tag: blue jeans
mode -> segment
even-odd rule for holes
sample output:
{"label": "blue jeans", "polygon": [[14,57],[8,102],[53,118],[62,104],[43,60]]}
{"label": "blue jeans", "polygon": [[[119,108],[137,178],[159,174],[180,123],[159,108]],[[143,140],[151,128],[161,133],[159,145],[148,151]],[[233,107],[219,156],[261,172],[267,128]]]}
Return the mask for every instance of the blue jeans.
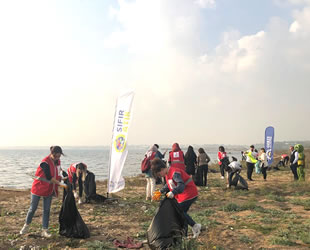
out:
{"label": "blue jeans", "polygon": [[187,212],[192,204],[197,200],[197,197],[194,198],[190,200],[185,201],[181,203],[179,203],[179,205],[184,212],[184,214],[188,224],[192,227],[197,223],[187,214]]}
{"label": "blue jeans", "polygon": [[[52,195],[51,195],[47,197],[43,197],[43,212],[42,225],[43,229],[48,229],[49,223],[50,210],[52,198]],[[33,194],[31,194],[31,202],[30,207],[27,214],[26,220],[26,224],[29,225],[32,221],[32,219],[38,206],[40,198],[41,197]]]}

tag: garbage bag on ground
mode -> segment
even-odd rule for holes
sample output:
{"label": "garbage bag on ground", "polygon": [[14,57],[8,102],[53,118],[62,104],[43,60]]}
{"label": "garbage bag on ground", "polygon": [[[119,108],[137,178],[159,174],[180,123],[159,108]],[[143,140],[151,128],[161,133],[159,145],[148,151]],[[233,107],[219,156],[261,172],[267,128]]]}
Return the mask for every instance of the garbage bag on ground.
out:
{"label": "garbage bag on ground", "polygon": [[166,198],[161,201],[160,205],[147,231],[147,238],[148,244],[151,249],[165,249],[169,247],[173,247],[181,244],[183,236],[186,236],[187,230],[187,223],[183,211],[179,206],[175,199],[170,199]]}
{"label": "garbage bag on ground", "polygon": [[238,189],[244,189],[248,190],[248,185],[245,179],[238,173],[234,173],[235,175],[232,179],[230,185],[231,186],[235,186],[237,190]]}
{"label": "garbage bag on ground", "polygon": [[100,203],[104,202],[107,198],[104,196],[100,195],[96,193],[96,187],[95,176],[92,172],[88,171],[87,170],[87,175],[84,182],[84,190],[86,198],[86,203],[90,203],[91,201],[95,201],[96,203]]}
{"label": "garbage bag on ground", "polygon": [[84,222],[77,209],[75,201],[75,198],[70,185],[64,198],[60,212],[59,217],[59,234],[70,238],[88,238],[90,237],[90,233],[88,228]]}

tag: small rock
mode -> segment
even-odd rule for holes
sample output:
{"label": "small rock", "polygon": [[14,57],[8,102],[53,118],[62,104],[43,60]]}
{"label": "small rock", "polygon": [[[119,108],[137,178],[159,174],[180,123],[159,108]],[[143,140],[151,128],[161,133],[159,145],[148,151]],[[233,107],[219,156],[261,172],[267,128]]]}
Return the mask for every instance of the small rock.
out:
{"label": "small rock", "polygon": [[145,211],[147,210],[147,207],[146,206],[142,206],[141,209]]}

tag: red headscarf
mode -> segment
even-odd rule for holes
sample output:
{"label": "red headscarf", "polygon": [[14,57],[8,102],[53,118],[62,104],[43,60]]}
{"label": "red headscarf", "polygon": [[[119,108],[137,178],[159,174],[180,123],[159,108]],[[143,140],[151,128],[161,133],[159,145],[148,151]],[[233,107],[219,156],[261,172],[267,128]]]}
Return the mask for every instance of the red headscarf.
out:
{"label": "red headscarf", "polygon": [[181,150],[178,143],[174,143],[172,146],[172,151],[174,152],[181,151]]}

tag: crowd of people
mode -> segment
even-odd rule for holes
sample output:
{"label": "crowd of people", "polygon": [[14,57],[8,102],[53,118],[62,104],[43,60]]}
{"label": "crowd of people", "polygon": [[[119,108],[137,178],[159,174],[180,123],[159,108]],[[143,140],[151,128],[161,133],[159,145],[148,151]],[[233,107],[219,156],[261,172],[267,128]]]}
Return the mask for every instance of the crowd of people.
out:
{"label": "crowd of people", "polygon": [[[33,177],[34,180],[31,189],[31,199],[30,204],[25,221],[25,223],[20,231],[20,234],[26,234],[29,230],[29,226],[36,212],[41,196],[43,200],[42,230],[41,235],[43,237],[50,238],[51,236],[48,230],[49,224],[50,210],[53,197],[58,197],[58,187],[63,187],[66,191],[69,187],[73,192],[75,197],[80,205],[83,201],[83,193],[85,193],[85,202],[90,202],[91,198],[97,201],[103,201],[106,197],[96,194],[96,187],[94,174],[87,170],[87,166],[85,163],[81,162],[71,164],[67,171],[62,169],[60,159],[63,154],[63,149],[59,146],[52,146],[50,149],[50,154],[42,159]],[[77,183],[79,187],[79,193],[77,193]]]}
{"label": "crowd of people", "polygon": [[[198,237],[202,229],[202,225],[194,221],[188,213],[191,206],[198,198],[198,191],[197,186],[201,186],[207,189],[208,179],[208,174],[210,158],[203,148],[198,148],[198,154],[196,154],[192,146],[188,146],[187,152],[184,154],[178,143],[174,143],[168,156],[168,160],[164,161],[167,150],[162,154],[159,150],[159,144],[152,145],[145,154],[146,158],[150,159],[150,168],[144,173],[147,181],[146,190],[146,200],[158,200],[163,193],[169,199],[175,199],[184,213],[185,218],[188,224],[192,227],[193,237]],[[58,146],[51,146],[49,155],[43,158],[36,171],[31,190],[31,200],[30,205],[23,228],[20,230],[20,234],[24,234],[28,232],[29,226],[36,211],[41,197],[43,198],[42,236],[48,238],[52,236],[48,231],[50,212],[52,197],[58,196],[58,186],[72,190],[80,205],[83,201],[83,192],[86,197],[85,201],[89,202],[91,198],[98,201],[102,201],[106,198],[96,194],[96,186],[94,174],[88,171],[86,163],[80,162],[71,164],[66,172],[61,168],[60,159],[63,154],[62,148]],[[241,163],[234,156],[230,162],[224,147],[220,145],[217,156],[217,160],[221,179],[225,180],[225,171],[227,174],[227,187],[236,186],[238,179],[243,183],[245,189],[248,189],[248,185],[240,175],[242,167]],[[261,148],[259,153],[252,144],[248,150],[242,153],[242,160],[245,160],[247,171],[247,181],[253,181],[252,176],[255,167],[256,173],[262,173],[264,181],[267,181],[267,169],[269,168],[267,156],[265,148]],[[298,144],[290,147],[290,156],[286,155],[281,155],[281,161],[285,167],[290,162],[290,167],[293,174],[294,180],[305,180],[305,158],[302,145]],[[156,183],[162,183],[163,185],[160,191],[156,191]],[[79,188],[79,192],[77,194],[77,184]]]}
{"label": "crowd of people", "polygon": [[[196,155],[193,147],[189,146],[186,153],[184,154],[178,143],[174,143],[170,152],[167,164],[163,159],[166,152],[162,155],[158,150],[159,148],[157,144],[152,145],[146,155],[152,157],[151,166],[146,179],[153,179],[151,189],[149,187],[150,181],[147,181],[146,195],[146,199],[150,200],[153,193],[153,200],[158,200],[161,194],[165,194],[167,198],[175,198],[180,206],[183,210],[188,224],[192,226],[193,236],[198,237],[202,228],[201,224],[195,222],[187,213],[190,207],[197,199],[198,195],[197,186],[203,186],[207,188],[208,165],[211,159],[202,147],[198,149],[198,155]],[[233,185],[237,185],[236,180],[241,179],[245,190],[249,188],[246,182],[240,175],[242,164],[233,156],[231,162],[225,150],[224,146],[220,146],[217,156],[217,160],[221,179],[225,180],[225,172],[227,172],[227,187],[229,188]],[[261,148],[259,152],[252,144],[246,152],[241,151],[242,158],[245,162],[247,170],[247,180],[251,182],[254,181],[252,177],[255,168],[256,173],[261,173],[265,182],[267,179],[267,170],[270,169],[265,148]],[[304,170],[305,162],[305,158],[302,145],[290,146],[291,156],[285,155],[280,156],[285,166],[290,160],[290,166],[295,180],[305,180],[305,174]],[[159,177],[164,179],[164,185],[160,191],[155,191],[155,179]]]}

